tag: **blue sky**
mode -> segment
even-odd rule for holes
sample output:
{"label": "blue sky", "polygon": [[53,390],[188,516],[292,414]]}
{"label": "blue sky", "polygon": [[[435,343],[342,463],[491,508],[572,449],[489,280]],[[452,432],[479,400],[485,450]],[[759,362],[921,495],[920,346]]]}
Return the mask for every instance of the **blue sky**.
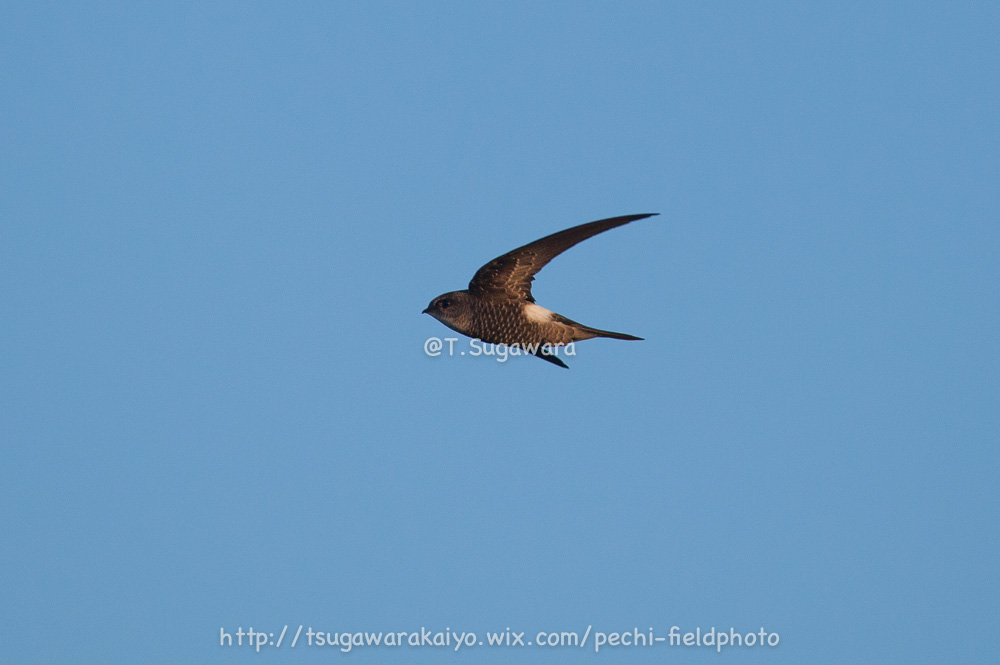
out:
{"label": "blue sky", "polygon": [[[2,464],[0,651],[8,662],[403,662],[650,663],[676,659],[734,663],[987,662],[997,620],[1000,250],[999,10],[989,3],[717,4],[613,3],[169,3],[111,3],[7,3],[0,11],[0,213]],[[534,284],[538,303],[584,323],[643,336],[644,342],[597,340],[580,344],[567,372],[532,358],[428,358],[423,340],[452,333],[420,312],[435,295],[462,287],[486,260],[548,233],[606,216],[661,213],[581,244],[549,265]],[[603,631],[719,629],[780,634],[775,648],[570,648],[368,649],[219,647],[219,632],[287,626],[334,632],[432,631]]]}

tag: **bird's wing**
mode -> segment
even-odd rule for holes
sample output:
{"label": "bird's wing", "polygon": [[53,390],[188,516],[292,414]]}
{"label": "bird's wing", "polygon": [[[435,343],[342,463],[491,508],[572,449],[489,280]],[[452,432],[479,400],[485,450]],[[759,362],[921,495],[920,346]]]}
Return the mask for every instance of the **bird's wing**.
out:
{"label": "bird's wing", "polygon": [[568,369],[569,367],[566,363],[555,354],[540,349],[533,353],[537,357],[554,364],[560,367]]}
{"label": "bird's wing", "polygon": [[586,239],[613,228],[659,213],[622,216],[586,223],[550,235],[523,246],[494,259],[480,268],[469,283],[469,291],[476,295],[493,299],[534,302],[531,292],[531,283],[535,274],[556,256]]}

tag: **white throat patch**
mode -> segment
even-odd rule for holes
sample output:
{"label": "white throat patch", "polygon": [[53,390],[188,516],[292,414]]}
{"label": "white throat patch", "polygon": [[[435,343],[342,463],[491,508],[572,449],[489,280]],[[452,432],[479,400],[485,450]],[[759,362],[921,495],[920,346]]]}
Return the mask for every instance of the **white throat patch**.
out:
{"label": "white throat patch", "polygon": [[551,322],[553,318],[553,312],[533,303],[526,303],[523,309],[523,313],[528,320],[538,323],[544,323]]}

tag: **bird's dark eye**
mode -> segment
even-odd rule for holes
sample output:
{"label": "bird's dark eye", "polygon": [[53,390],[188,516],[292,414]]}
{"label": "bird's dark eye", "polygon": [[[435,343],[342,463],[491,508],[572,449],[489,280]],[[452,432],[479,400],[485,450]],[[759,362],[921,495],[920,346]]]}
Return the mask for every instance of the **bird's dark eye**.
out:
{"label": "bird's dark eye", "polygon": [[448,308],[451,304],[449,300],[441,300],[443,301],[439,301],[439,307],[442,309]]}

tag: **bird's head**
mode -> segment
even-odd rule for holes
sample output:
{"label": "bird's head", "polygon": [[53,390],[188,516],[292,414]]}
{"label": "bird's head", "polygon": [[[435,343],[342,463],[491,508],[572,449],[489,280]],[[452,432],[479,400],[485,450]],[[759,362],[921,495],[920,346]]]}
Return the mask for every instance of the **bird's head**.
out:
{"label": "bird's head", "polygon": [[472,305],[470,293],[464,290],[442,294],[435,298],[423,312],[432,316],[450,328],[464,334],[471,324]]}

